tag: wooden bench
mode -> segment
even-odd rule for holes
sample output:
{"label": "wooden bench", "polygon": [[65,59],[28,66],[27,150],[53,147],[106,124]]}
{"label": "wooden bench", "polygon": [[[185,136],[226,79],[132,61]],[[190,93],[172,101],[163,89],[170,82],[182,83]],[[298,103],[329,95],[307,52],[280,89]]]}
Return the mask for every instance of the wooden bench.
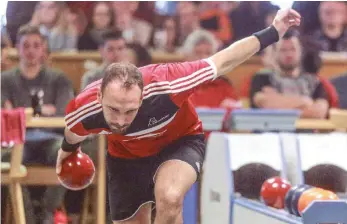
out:
{"label": "wooden bench", "polygon": [[[15,145],[11,150],[11,163],[1,163],[2,174],[1,177],[1,184],[9,185],[12,204],[15,220],[17,224],[24,224],[25,220],[22,191],[21,190],[21,185],[60,185],[54,168],[50,167],[30,166],[26,167],[21,164],[23,151],[23,145]],[[104,224],[106,219],[105,215],[106,207],[106,180],[105,153],[106,143],[104,135],[98,135],[98,155],[96,167],[96,175],[93,184],[95,184],[97,188],[96,217],[96,224]],[[32,109],[26,109],[26,127],[45,128],[65,128],[65,123],[64,118],[48,118],[32,117]]]}
{"label": "wooden bench", "polygon": [[[101,58],[98,52],[90,52],[86,51],[84,52],[80,52],[68,53],[64,52],[56,53],[52,53],[49,60],[52,67],[57,68],[65,72],[71,81],[76,92],[80,91],[81,78],[86,71],[89,64],[101,64]],[[227,75],[233,83],[235,89],[239,93],[245,80],[264,67],[262,58],[258,56],[254,56],[237,67]],[[342,54],[332,54],[326,55],[323,55],[323,65],[320,71],[320,75],[329,78],[331,78],[347,71],[347,56]],[[180,54],[168,54],[155,51],[151,53],[153,63],[179,62],[184,61],[184,56]],[[9,56],[14,66],[18,63],[18,57],[16,49],[11,49]]]}

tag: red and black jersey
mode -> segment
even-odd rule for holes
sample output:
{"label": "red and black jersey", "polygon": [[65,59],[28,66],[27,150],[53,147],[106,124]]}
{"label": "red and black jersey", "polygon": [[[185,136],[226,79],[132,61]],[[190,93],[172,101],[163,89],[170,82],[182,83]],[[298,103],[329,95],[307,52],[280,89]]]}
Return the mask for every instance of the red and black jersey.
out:
{"label": "red and black jersey", "polygon": [[108,151],[112,156],[124,158],[136,158],[150,156],[156,154],[163,148],[170,143],[184,136],[198,134],[202,134],[202,125],[197,115],[193,106],[188,99],[193,92],[202,84],[210,82],[216,78],[216,67],[210,59],[206,59],[191,62],[160,64],[155,64],[146,66],[140,68],[144,79],[143,101],[137,115],[132,123],[124,134],[112,134],[104,118],[101,105],[97,100],[97,94],[100,88],[102,80],[99,80],[89,85],[74,99],[67,106],[65,119],[67,128],[77,135],[84,136],[91,134],[107,134],[108,140]]}

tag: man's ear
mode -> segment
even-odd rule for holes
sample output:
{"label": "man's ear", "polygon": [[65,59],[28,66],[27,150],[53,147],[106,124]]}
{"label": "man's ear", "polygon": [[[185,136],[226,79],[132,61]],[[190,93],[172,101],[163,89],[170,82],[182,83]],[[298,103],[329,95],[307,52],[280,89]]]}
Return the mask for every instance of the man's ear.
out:
{"label": "man's ear", "polygon": [[98,91],[97,98],[98,103],[102,104],[101,103],[102,99],[102,95],[101,91]]}

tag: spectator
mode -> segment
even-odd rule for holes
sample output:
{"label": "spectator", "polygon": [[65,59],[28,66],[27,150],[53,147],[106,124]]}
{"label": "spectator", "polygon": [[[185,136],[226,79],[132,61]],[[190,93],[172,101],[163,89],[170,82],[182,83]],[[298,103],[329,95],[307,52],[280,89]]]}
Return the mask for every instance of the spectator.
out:
{"label": "spectator", "polygon": [[213,33],[215,36],[217,40],[221,41],[221,46],[229,44],[231,41],[232,36],[231,29],[231,22],[227,13],[219,7],[220,2],[205,1],[200,4],[200,24],[202,28],[207,30]]}
{"label": "spectator", "polygon": [[11,45],[11,42],[8,36],[7,35],[6,31],[3,30],[6,28],[2,28],[1,31],[1,65],[0,69],[1,71],[5,71],[9,69],[10,67],[10,63],[8,59],[8,49]]}
{"label": "spectator", "polygon": [[269,13],[273,7],[273,6],[270,2],[254,1],[251,2],[241,2],[237,8],[230,13],[230,19],[232,23],[233,35],[233,41],[236,41],[248,36],[266,27],[266,18]]}
{"label": "spectator", "polygon": [[6,15],[6,25],[8,33],[9,36],[12,43],[17,43],[16,38],[17,32],[19,28],[20,27],[28,22],[31,18],[35,10],[36,2],[34,1],[5,1],[7,2]]}
{"label": "spectator", "polygon": [[151,64],[152,61],[151,56],[147,50],[147,49],[142,46],[138,44],[128,44],[128,61],[133,64],[137,66],[135,67],[142,67]]}
{"label": "spectator", "polygon": [[311,33],[315,30],[319,28],[319,18],[318,13],[319,9],[320,1],[294,1],[292,8],[298,12],[299,14],[304,16],[304,18],[301,22],[300,28],[300,32],[305,35]]}
{"label": "spectator", "polygon": [[317,30],[312,34],[312,38],[318,42],[321,47],[321,51],[342,52],[347,52],[347,30],[345,22],[347,15],[347,7],[345,2],[321,2],[319,9],[319,17],[321,26],[319,30]]}
{"label": "spectator", "polygon": [[81,89],[83,89],[89,84],[99,79],[103,78],[103,72],[106,67],[111,63],[125,61],[126,59],[126,44],[125,40],[122,36],[122,33],[118,31],[108,31],[103,36],[103,42],[100,44],[99,49],[103,62],[101,66],[94,70],[89,71],[83,75],[81,85]]}
{"label": "spectator", "polygon": [[82,9],[76,8],[71,9],[71,8],[67,10],[67,20],[72,30],[74,30],[75,34],[79,37],[83,35],[86,30],[88,23],[88,21],[84,11]]}
{"label": "spectator", "polygon": [[48,38],[48,42],[50,51],[61,51],[72,50],[76,49],[77,41],[77,33],[73,26],[68,22],[69,14],[69,10],[63,2],[55,2],[46,1],[37,3],[36,9],[30,22],[31,25],[39,26],[41,33]]}
{"label": "spectator", "polygon": [[[218,78],[213,82],[208,84],[200,87],[190,98],[193,103],[195,107],[219,108],[221,107],[229,109],[242,106],[229,80],[225,78]],[[207,31],[203,30],[197,30],[190,34],[185,42],[183,50],[186,56],[186,60],[197,60],[209,57],[217,52],[217,47],[218,43],[214,35]]]}
{"label": "spectator", "polygon": [[256,108],[281,109],[298,109],[302,111],[301,116],[307,118],[326,118],[329,107],[327,98],[327,94],[322,84],[316,75],[309,74],[304,72],[301,67],[301,63],[302,51],[299,39],[292,30],[286,33],[282,40],[273,46],[273,55],[274,65],[271,69],[258,72],[253,77],[251,83],[250,93],[251,107]]}
{"label": "spectator", "polygon": [[194,2],[179,2],[177,7],[178,25],[178,35],[179,35],[178,39],[179,45],[182,45],[188,36],[190,34],[196,30],[201,29],[198,8],[198,3]]}
{"label": "spectator", "polygon": [[[27,25],[20,28],[17,37],[18,42],[17,45],[19,57],[19,66],[3,73],[1,77],[1,85],[2,107],[9,109],[19,107],[34,107],[34,111],[42,115],[47,117],[64,115],[66,105],[73,97],[73,89],[70,82],[63,73],[51,69],[42,63],[45,54],[44,43],[44,39],[37,27]],[[60,147],[63,136],[47,129],[27,129],[26,134],[26,141],[24,146],[23,163],[25,165],[37,164],[55,167],[55,160],[57,151]],[[61,186],[56,186],[52,187],[47,187],[43,194],[41,205],[43,205],[43,217],[44,221],[40,220],[39,223],[53,223],[53,214],[56,208],[60,206],[63,200],[65,189]],[[26,219],[26,223],[37,223],[39,215],[34,215],[32,187],[29,194],[27,187],[23,189]],[[33,101],[32,94],[41,99],[42,104],[35,100],[36,105],[32,105]]]}
{"label": "spectator", "polygon": [[96,2],[92,10],[92,20],[84,34],[79,38],[78,43],[78,49],[81,50],[97,50],[102,41],[102,35],[106,32],[112,29],[114,20],[113,17],[113,12],[108,2]]}
{"label": "spectator", "polygon": [[123,32],[123,36],[128,43],[138,43],[145,47],[148,46],[153,28],[152,25],[144,20],[138,19],[134,17],[134,14],[138,8],[139,2],[133,1],[121,1],[117,2],[113,2],[112,4],[114,12],[115,28]]}
{"label": "spectator", "polygon": [[154,31],[153,40],[152,46],[153,45],[155,49],[155,50],[160,51],[171,52],[169,53],[175,52],[177,48],[179,45],[178,39],[177,24],[176,20],[172,17],[167,17],[162,24],[162,27]]}

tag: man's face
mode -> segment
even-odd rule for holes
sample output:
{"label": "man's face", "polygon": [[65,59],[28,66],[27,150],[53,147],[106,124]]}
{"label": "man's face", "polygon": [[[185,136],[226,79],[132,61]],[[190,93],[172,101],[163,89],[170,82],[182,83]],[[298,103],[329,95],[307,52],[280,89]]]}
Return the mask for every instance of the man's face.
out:
{"label": "man's face", "polygon": [[102,105],[104,117],[109,127],[113,133],[118,134],[124,134],[128,128],[135,118],[140,107],[142,102],[141,98],[142,92],[138,85],[133,85],[127,89],[123,87],[122,82],[115,80],[108,84],[105,89],[103,93],[99,93],[99,101]]}
{"label": "man's face", "polygon": [[193,50],[193,54],[191,56],[191,60],[197,60],[207,58],[211,56],[212,56],[213,52],[213,47],[210,43],[206,41],[202,41],[195,46]]}
{"label": "man's face", "polygon": [[301,47],[298,38],[294,37],[292,37],[292,38],[280,40],[276,46],[275,54],[277,62],[282,71],[292,71],[299,66],[301,58]]}
{"label": "man's face", "polygon": [[126,44],[124,39],[109,39],[111,40],[107,40],[104,45],[100,48],[100,52],[102,56],[104,63],[105,61],[108,65],[109,64],[117,62],[121,62],[126,60]]}
{"label": "man's face", "polygon": [[29,34],[21,37],[17,46],[19,54],[20,59],[25,65],[29,66],[33,66],[39,64],[41,64],[44,57],[44,50],[45,52],[44,46],[44,42],[42,38],[39,35],[35,34]]}
{"label": "man's face", "polygon": [[319,13],[320,20],[323,27],[330,27],[343,26],[346,20],[346,14],[347,12],[345,2],[322,2],[320,6]]}

